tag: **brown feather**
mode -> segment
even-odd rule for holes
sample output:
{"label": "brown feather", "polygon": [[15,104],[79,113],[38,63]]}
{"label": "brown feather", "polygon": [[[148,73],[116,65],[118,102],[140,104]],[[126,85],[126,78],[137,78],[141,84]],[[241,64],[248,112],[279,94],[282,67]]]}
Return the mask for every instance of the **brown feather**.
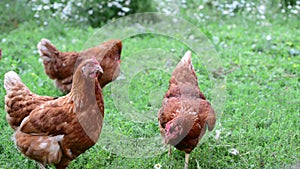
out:
{"label": "brown feather", "polygon": [[113,40],[107,41],[103,43],[98,46],[91,48],[85,50],[80,52],[62,52],[58,51],[54,45],[50,41],[46,39],[42,39],[37,45],[40,55],[43,60],[45,71],[48,76],[55,81],[56,86],[63,92],[67,93],[71,90],[72,84],[73,74],[76,67],[78,65],[84,60],[92,57],[96,57],[101,66],[104,71],[103,75],[98,78],[100,85],[102,88],[106,85],[112,81],[116,79],[119,74],[120,70],[120,59],[121,55],[122,45],[121,41],[117,40]]}
{"label": "brown feather", "polygon": [[[94,145],[98,139],[102,128],[104,113],[104,107],[102,91],[97,78],[93,78],[87,77],[83,72],[87,70],[82,67],[93,62],[89,59],[80,64],[74,74],[74,83],[70,93],[65,96],[55,99],[50,97],[42,96],[36,97],[20,80],[16,74],[10,73],[6,74],[5,79],[5,87],[7,91],[6,100],[6,109],[10,118],[9,123],[12,121],[21,121],[21,123],[14,123],[13,129],[16,129],[14,136],[17,147],[24,155],[43,164],[55,164],[56,168],[66,168],[71,161],[78,156]],[[98,62],[97,65],[90,71],[102,70]],[[17,97],[17,93],[23,94],[23,98]],[[24,109],[27,115],[24,119]],[[13,105],[25,105],[22,107]]]}
{"label": "brown feather", "polygon": [[160,131],[164,139],[166,144],[174,145],[176,148],[189,154],[197,145],[200,140],[205,133],[207,126],[209,130],[212,130],[214,127],[216,119],[215,114],[210,104],[200,90],[198,86],[197,78],[193,67],[191,61],[191,57],[186,54],[182,59],[173,72],[171,78],[169,82],[169,88],[165,95],[162,103],[162,107],[158,113],[158,119],[159,123]]}

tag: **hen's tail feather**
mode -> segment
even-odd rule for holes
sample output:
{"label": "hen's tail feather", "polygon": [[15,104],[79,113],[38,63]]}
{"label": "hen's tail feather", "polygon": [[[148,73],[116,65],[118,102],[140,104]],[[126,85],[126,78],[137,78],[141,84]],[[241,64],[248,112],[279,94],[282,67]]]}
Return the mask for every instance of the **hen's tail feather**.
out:
{"label": "hen's tail feather", "polygon": [[38,51],[40,56],[43,60],[44,61],[49,61],[51,60],[58,55],[58,51],[54,45],[47,39],[42,39],[37,45]]}
{"label": "hen's tail feather", "polygon": [[17,73],[13,71],[10,71],[6,73],[4,77],[4,87],[7,92],[11,91],[16,85],[20,84],[25,86],[22,81],[18,74]]}
{"label": "hen's tail feather", "polygon": [[207,121],[208,130],[211,131],[214,129],[216,122],[216,115],[214,110],[212,109],[214,108],[211,108],[208,114]]}
{"label": "hen's tail feather", "polygon": [[191,51],[187,51],[184,55],[180,62],[184,64],[188,64],[191,65],[192,64],[191,59]]}

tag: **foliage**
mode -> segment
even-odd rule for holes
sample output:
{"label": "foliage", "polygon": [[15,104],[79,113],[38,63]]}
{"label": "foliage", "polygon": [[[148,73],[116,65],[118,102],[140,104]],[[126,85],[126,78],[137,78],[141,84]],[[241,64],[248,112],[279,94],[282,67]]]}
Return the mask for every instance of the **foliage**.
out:
{"label": "foliage", "polygon": [[153,11],[152,4],[150,0],[143,1],[135,0],[105,0],[101,1],[93,0],[73,0],[69,1],[61,0],[37,0],[33,1],[28,1],[28,2],[35,14],[34,17],[41,23],[47,24],[47,19],[53,17],[57,17],[65,21],[70,21],[76,23],[85,23],[90,25],[94,27],[98,27],[102,25],[111,19],[115,19],[129,14],[140,12],[148,12]]}
{"label": "foliage", "polygon": [[1,34],[17,28],[23,22],[29,18],[30,18],[34,15],[33,14],[30,10],[30,8],[26,5],[25,0],[1,0],[0,3],[0,9],[1,13],[0,18],[0,30]]}

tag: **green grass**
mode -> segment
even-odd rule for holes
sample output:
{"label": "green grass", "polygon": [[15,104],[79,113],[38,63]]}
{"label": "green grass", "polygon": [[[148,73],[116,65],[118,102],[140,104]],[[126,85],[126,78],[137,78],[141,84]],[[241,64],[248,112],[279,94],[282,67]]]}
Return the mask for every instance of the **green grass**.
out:
{"label": "green grass", "polygon": [[[280,19],[268,19],[269,25],[256,24],[256,20],[245,20],[242,16],[229,18],[217,17],[214,22],[199,23],[190,15],[183,15],[205,33],[214,43],[223,67],[220,75],[212,77],[216,80],[226,80],[226,87],[227,95],[223,113],[215,130],[220,130],[221,134],[218,140],[214,139],[215,132],[191,153],[190,168],[287,168],[300,163],[300,97],[300,80],[299,76],[300,68],[300,55],[292,55],[292,50],[300,51],[300,23],[295,19],[284,21]],[[188,48],[185,44],[168,37],[158,35],[139,35],[123,40],[122,71],[122,78],[110,84],[104,89],[105,103],[105,134],[101,135],[99,143],[72,162],[69,168],[132,168],[152,168],[156,164],[161,164],[163,168],[183,168],[184,153],[175,150],[170,158],[165,149],[161,149],[162,141],[157,139],[150,145],[144,145],[143,141],[133,144],[128,138],[136,140],[142,138],[149,140],[159,136],[156,118],[156,110],[161,105],[162,94],[166,91],[172,68]],[[30,21],[19,25],[18,29],[0,35],[0,39],[7,39],[1,46],[3,57],[0,61],[0,76],[2,80],[6,71],[13,70],[19,74],[26,85],[34,92],[42,95],[59,96],[63,95],[53,85],[52,81],[46,76],[36,50],[36,45],[41,38],[49,38],[61,51],[81,50],[85,43],[98,29],[71,27],[67,25],[51,21],[47,27],[37,27]],[[0,90],[0,134],[0,168],[36,168],[36,164],[32,161],[25,158],[17,151],[11,139],[13,133],[5,120],[4,99],[5,91],[2,84]],[[212,89],[214,84],[206,67],[193,54],[193,61],[197,74],[200,88],[210,101],[214,98]],[[152,54],[160,59],[151,61],[152,65],[145,65],[139,67],[144,58],[143,53]],[[163,56],[164,52],[174,58],[168,67],[163,64],[157,69],[159,63],[167,63]],[[234,155],[228,151],[233,148],[237,149],[240,154]],[[265,39],[269,34],[273,39],[269,41]],[[129,72],[138,66],[134,73]],[[151,147],[146,153],[142,150]],[[137,148],[141,153],[134,153]],[[129,91],[123,94],[118,91]]]}

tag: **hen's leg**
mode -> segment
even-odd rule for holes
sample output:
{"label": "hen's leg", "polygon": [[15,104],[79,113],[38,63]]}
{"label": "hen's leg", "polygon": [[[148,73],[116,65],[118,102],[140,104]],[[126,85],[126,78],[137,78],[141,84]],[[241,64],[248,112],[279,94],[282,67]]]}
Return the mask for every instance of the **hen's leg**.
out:
{"label": "hen's leg", "polygon": [[168,156],[171,156],[172,152],[172,147],[173,146],[169,145]]}
{"label": "hen's leg", "polygon": [[185,153],[185,165],[184,169],[188,169],[189,155],[191,154]]}
{"label": "hen's leg", "polygon": [[44,165],[42,163],[38,162],[37,161],[37,165],[38,165],[40,169],[46,169]]}

